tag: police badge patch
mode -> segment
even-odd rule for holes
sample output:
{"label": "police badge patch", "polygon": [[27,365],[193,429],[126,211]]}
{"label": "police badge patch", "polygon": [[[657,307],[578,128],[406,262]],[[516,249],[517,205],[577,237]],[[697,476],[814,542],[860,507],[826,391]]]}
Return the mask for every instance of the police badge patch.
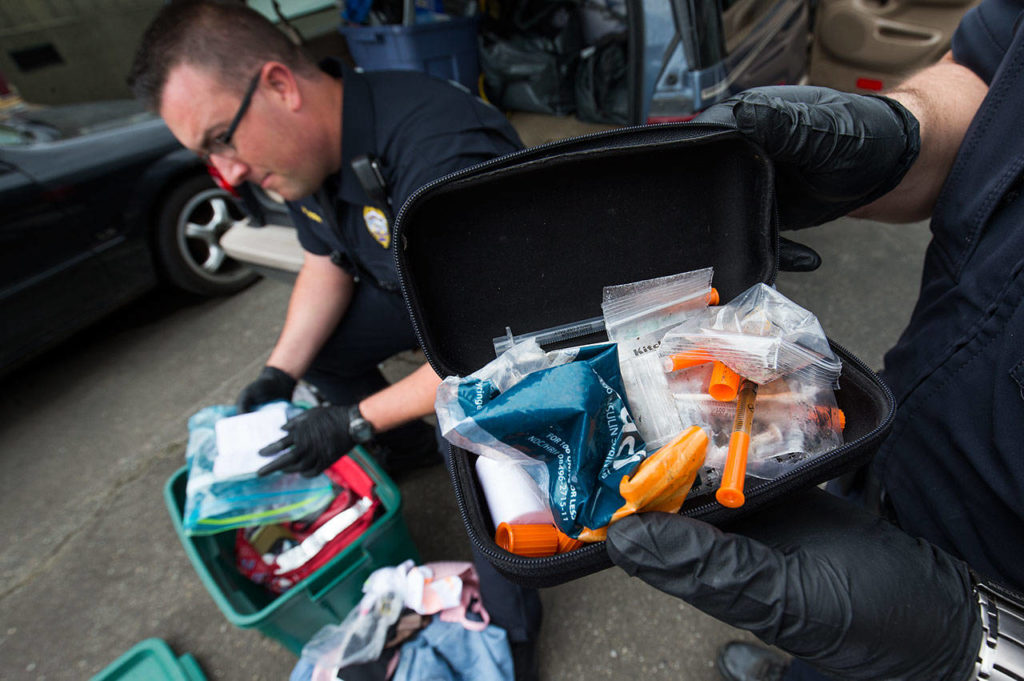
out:
{"label": "police badge patch", "polygon": [[366,227],[373,238],[385,249],[389,248],[391,238],[389,225],[386,217],[380,209],[370,206],[364,206],[363,211],[363,216]]}

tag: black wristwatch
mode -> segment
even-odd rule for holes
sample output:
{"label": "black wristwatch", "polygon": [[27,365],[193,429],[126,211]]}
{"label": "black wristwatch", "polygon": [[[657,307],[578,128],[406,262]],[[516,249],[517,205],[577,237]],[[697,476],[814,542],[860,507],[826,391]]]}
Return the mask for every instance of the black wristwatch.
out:
{"label": "black wristwatch", "polygon": [[348,431],[354,442],[358,444],[365,444],[374,438],[374,429],[371,423],[364,418],[360,412],[358,405],[354,405],[349,408],[348,416],[349,420]]}

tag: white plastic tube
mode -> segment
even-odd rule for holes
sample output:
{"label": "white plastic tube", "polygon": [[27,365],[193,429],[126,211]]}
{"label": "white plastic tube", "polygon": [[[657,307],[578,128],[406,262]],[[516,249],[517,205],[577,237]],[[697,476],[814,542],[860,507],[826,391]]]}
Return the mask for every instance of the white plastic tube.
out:
{"label": "white plastic tube", "polygon": [[547,495],[524,469],[522,464],[498,461],[484,456],[478,456],[476,464],[476,471],[485,495],[489,510],[495,527],[504,522],[511,524],[552,524],[554,519],[547,500]]}

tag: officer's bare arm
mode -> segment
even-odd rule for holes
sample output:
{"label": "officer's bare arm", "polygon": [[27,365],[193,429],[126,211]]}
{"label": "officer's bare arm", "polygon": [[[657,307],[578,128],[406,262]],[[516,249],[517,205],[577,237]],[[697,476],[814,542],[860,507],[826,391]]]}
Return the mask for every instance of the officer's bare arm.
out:
{"label": "officer's bare arm", "polygon": [[297,379],[302,377],[325,342],[343,316],[351,300],[354,288],[353,277],[330,261],[329,256],[315,255],[307,252],[293,289],[283,329],[267,363],[286,372]]}
{"label": "officer's bare arm", "polygon": [[378,431],[385,431],[407,422],[433,413],[437,387],[441,381],[429,364],[425,364],[409,375],[359,403],[360,412],[374,427]]}
{"label": "officer's bare arm", "polygon": [[910,222],[924,219],[930,216],[940,190],[950,170],[967,128],[988,90],[987,84],[968,68],[956,63],[950,51],[940,61],[916,74],[886,95],[898,101],[913,113],[920,123],[921,139],[921,151],[919,157],[902,181],[894,190],[872,203],[853,212],[852,216],[891,222]]}

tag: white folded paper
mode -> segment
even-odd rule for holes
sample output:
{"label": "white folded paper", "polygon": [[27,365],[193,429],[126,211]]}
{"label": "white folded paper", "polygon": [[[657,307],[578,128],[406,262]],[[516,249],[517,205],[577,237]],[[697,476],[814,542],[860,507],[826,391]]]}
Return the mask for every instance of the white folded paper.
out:
{"label": "white folded paper", "polygon": [[259,450],[283,437],[287,434],[281,427],[287,422],[287,404],[283,402],[271,404],[255,412],[220,419],[215,425],[217,453],[213,467],[213,478],[218,481],[254,473],[260,468],[274,459],[258,455]]}

